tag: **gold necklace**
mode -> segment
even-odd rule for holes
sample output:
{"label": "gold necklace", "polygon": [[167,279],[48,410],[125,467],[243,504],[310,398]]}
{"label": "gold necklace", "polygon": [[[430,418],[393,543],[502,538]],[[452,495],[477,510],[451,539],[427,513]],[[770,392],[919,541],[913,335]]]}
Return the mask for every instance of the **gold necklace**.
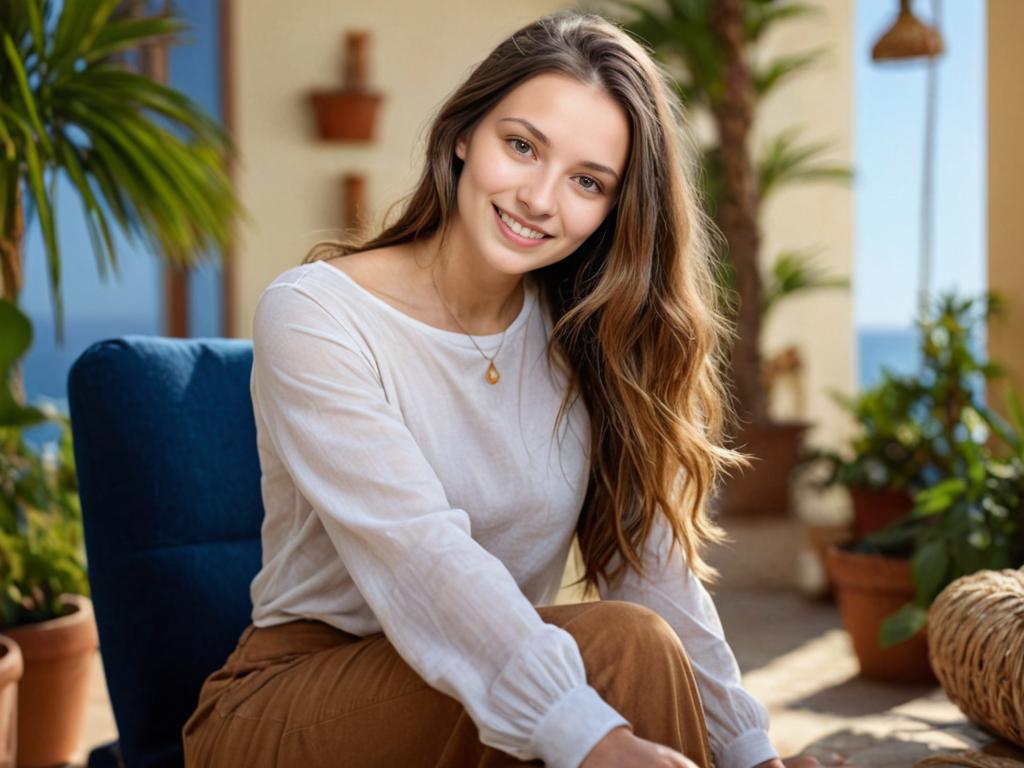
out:
{"label": "gold necklace", "polygon": [[[431,276],[433,285],[436,293],[439,299],[452,319],[469,338],[475,347],[489,364],[485,376],[487,382],[492,385],[497,384],[500,379],[500,373],[495,365],[494,361],[503,345],[508,328],[503,331],[501,340],[497,349],[491,357],[488,357],[478,345],[472,335],[468,333],[454,315],[441,295],[437,287],[433,269],[431,269]],[[524,288],[524,303],[525,301],[525,286]]]}

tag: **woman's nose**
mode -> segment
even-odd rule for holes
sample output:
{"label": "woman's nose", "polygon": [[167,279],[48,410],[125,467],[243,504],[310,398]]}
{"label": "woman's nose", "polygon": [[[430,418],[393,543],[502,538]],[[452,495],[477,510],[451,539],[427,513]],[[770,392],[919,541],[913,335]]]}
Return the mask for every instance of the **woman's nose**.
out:
{"label": "woman's nose", "polygon": [[553,175],[543,175],[539,174],[529,179],[519,187],[517,198],[533,216],[547,216],[552,215],[557,211],[556,190],[556,180]]}

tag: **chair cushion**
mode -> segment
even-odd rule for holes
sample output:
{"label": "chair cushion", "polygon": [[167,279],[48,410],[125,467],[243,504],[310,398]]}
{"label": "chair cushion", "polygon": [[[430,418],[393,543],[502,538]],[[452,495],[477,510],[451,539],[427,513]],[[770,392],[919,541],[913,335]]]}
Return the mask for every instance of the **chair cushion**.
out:
{"label": "chair cushion", "polygon": [[133,768],[182,764],[181,728],[195,707],[203,679],[223,664],[251,619],[249,584],[261,565],[260,528],[263,517],[255,427],[249,391],[252,355],[250,341],[129,336],[93,343],[73,364],[67,382],[92,594],[105,672],[125,763]]}

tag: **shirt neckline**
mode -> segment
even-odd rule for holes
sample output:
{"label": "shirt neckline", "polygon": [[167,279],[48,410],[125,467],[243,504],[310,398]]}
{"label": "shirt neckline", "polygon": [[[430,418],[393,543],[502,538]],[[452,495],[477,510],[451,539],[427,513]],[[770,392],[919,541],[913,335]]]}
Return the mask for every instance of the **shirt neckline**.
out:
{"label": "shirt neckline", "polygon": [[530,275],[524,276],[524,297],[523,304],[518,314],[504,331],[493,334],[481,335],[472,335],[472,339],[476,341],[476,346],[470,339],[468,334],[440,328],[426,323],[403,312],[374,294],[360,284],[344,271],[317,259],[311,264],[319,264],[322,268],[338,275],[340,279],[373,304],[392,316],[426,334],[466,348],[475,349],[478,344],[481,348],[496,347],[501,343],[503,337],[513,333],[524,325],[536,302],[536,287]]}

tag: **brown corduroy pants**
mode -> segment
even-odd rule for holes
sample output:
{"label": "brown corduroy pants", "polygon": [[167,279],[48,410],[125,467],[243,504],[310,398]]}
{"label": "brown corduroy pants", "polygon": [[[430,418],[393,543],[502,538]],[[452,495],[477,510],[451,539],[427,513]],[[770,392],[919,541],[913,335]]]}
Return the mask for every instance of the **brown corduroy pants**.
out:
{"label": "brown corduroy pants", "polygon": [[[186,768],[276,767],[321,768],[420,767],[456,768],[530,765],[480,743],[478,730],[458,701],[428,686],[400,657],[383,634],[356,637],[317,621],[301,620],[267,628],[247,627],[225,665],[204,681],[197,708],[182,729]],[[630,722],[637,736],[675,748],[703,768],[712,766],[701,702],[689,662],[675,631],[653,611],[627,602],[600,601],[538,608],[542,618],[572,634],[581,650],[589,684]]]}

